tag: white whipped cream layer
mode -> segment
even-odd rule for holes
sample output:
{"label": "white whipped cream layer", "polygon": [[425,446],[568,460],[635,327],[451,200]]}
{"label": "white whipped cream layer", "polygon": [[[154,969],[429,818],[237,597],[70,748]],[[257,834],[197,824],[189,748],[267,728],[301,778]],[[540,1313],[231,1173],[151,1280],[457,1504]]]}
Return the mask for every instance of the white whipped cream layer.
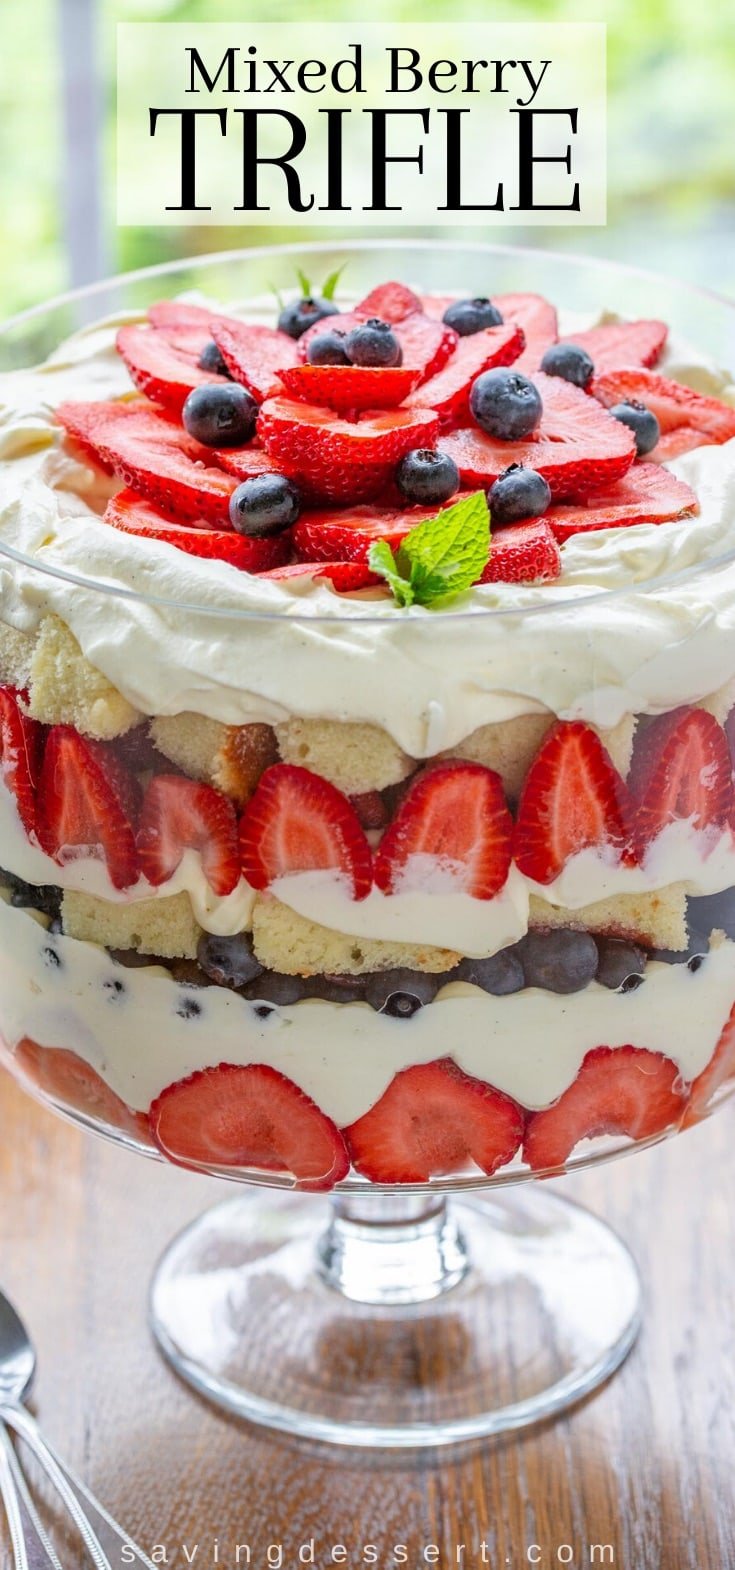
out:
{"label": "white whipped cream layer", "polygon": [[[695,1078],[709,1062],[735,997],[735,944],[727,941],[714,948],[694,974],[684,965],[649,964],[642,986],[630,993],[614,993],[595,983],[573,996],[555,996],[533,988],[498,999],[462,982],[446,984],[433,1003],[405,1022],[375,1012],[365,1003],[333,1004],[315,999],[272,1009],[266,1018],[258,1018],[256,1006],[221,988],[187,990],[157,967],[129,970],[114,964],[103,949],[70,938],[50,937],[33,917],[0,901],[0,1033],[11,1050],[27,1035],[41,1046],[67,1048],[83,1057],[128,1105],[144,1111],[165,1087],[196,1070],[221,1063],[266,1063],[292,1079],[342,1128],[374,1105],[399,1070],[450,1055],[463,1070],[503,1091],[531,1110],[550,1105],[574,1082],[586,1052],[599,1045],[616,1048],[631,1044],[670,1056],[687,1082]],[[185,999],[195,997],[199,1012],[179,1011]]]}
{"label": "white whipped cream layer", "polygon": [[[705,697],[735,676],[735,564],[704,569],[689,581],[647,591],[646,584],[735,552],[735,442],[689,453],[670,466],[699,494],[700,516],[659,526],[640,525],[572,537],[562,548],[563,574],[553,585],[480,585],[457,603],[462,614],[400,609],[375,591],[338,597],[325,582],[260,580],[221,563],[200,561],[170,547],[114,531],[99,520],[111,483],[64,453],[52,410],[62,399],[116,397],[132,391],[126,370],[113,348],[118,319],[76,333],[40,368],[0,376],[0,542],[35,559],[40,567],[95,579],[125,593],[175,601],[177,607],[101,593],[0,558],[1,619],[22,630],[31,630],[48,610],[55,610],[75,632],[85,654],[143,714],[173,714],[189,709],[232,724],[299,716],[370,722],[386,729],[409,755],[420,758],[455,745],[481,725],[539,709],[612,727],[627,713],[657,712]],[[670,343],[663,370],[735,404],[735,389],[729,377],[684,345]]]}

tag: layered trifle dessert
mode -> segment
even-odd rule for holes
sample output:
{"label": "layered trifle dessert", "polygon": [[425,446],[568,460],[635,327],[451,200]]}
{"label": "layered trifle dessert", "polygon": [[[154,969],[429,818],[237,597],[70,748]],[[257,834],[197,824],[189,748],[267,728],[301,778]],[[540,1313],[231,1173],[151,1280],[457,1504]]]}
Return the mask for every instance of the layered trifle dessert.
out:
{"label": "layered trifle dessert", "polygon": [[378,285],[362,301],[306,290],[275,309],[179,298],[77,331],[40,366],[0,377],[0,1016],[6,1063],[56,1105],[184,1165],[287,1177],[303,1188],[327,1188],[353,1174],[384,1185],[563,1165],[598,1139],[647,1140],[700,1119],[735,1073],[735,563],[735,391],[727,376],[674,340],[662,320],[566,319],[542,295],[490,293],[487,298],[423,295],[399,281]]}

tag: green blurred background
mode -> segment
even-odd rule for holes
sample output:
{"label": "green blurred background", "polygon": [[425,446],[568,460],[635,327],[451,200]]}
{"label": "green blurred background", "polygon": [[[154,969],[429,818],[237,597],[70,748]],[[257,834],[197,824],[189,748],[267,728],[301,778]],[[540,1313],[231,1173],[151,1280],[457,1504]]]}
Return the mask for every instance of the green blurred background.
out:
{"label": "green blurred background", "polygon": [[[6,315],[62,289],[113,272],[192,253],[303,236],[328,238],[330,231],[229,228],[119,229],[115,223],[115,24],[120,21],[243,21],[242,6],[234,0],[0,0],[0,167],[6,240],[0,252],[0,314]],[[494,228],[492,238],[617,257],[732,292],[735,221],[735,11],[719,0],[555,0],[495,0],[492,20],[606,21],[608,25],[609,101],[608,227],[604,228]],[[321,20],[414,20],[442,19],[447,13],[446,0],[408,0],[401,5],[375,0],[317,0],[313,14]],[[304,0],[273,0],[249,14],[249,20],[304,20]],[[452,13],[458,19],[489,18],[481,0],[452,0]]]}

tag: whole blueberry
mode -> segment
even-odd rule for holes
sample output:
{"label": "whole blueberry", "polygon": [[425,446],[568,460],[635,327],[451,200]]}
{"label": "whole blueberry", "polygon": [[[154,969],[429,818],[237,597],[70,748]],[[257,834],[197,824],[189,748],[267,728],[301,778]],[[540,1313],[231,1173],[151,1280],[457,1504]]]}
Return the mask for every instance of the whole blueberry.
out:
{"label": "whole blueberry", "polygon": [[332,365],[346,365],[350,363],[345,348],[345,334],[337,329],[329,327],[310,340],[307,350],[307,362],[311,365],[319,366]]}
{"label": "whole blueberry", "polygon": [[235,988],[242,987],[262,974],[263,967],[254,955],[251,936],[244,932],[231,936],[221,936],[205,932],[200,939],[197,950],[197,958],[199,965],[211,981],[220,986]]}
{"label": "whole blueberry", "polygon": [[232,527],[239,533],[253,537],[260,537],[278,534],[295,523],[300,513],[301,501],[297,487],[283,475],[273,473],[254,476],[242,482],[231,495],[229,505],[229,514]]}
{"label": "whole blueberry", "polygon": [[687,918],[699,932],[710,932],[719,929],[725,932],[728,937],[735,938],[735,889],[732,888],[718,893],[689,899],[687,909]]}
{"label": "whole blueberry", "polygon": [[346,974],[325,974],[312,977],[308,984],[308,997],[330,1002],[346,1003],[362,1001],[365,995],[365,977]]}
{"label": "whole blueberry", "polygon": [[375,1011],[384,1013],[396,1018],[409,1019],[423,1006],[432,1002],[441,983],[435,975],[401,968],[374,973],[366,977],[365,1000]]}
{"label": "whole blueberry", "polygon": [[357,366],[381,368],[399,366],[402,360],[401,344],[389,324],[376,318],[371,318],[352,329],[345,337],[345,349],[349,362]]}
{"label": "whole blueberry", "polygon": [[488,297],[476,297],[471,299],[465,299],[453,302],[444,312],[442,320],[462,337],[472,335],[486,328],[503,324],[503,316]]}
{"label": "whole blueberry", "polygon": [[547,480],[536,471],[519,464],[513,464],[495,481],[488,493],[488,501],[493,523],[498,526],[541,515],[548,509],[551,501],[551,492]]}
{"label": "whole blueberry", "polygon": [[660,436],[660,427],[656,415],[641,402],[634,400],[624,400],[610,408],[609,412],[632,431],[635,438],[637,457],[642,457],[649,453],[658,443]]}
{"label": "whole blueberry", "polygon": [[308,993],[307,985],[301,976],[268,971],[264,971],[261,975],[246,985],[245,992],[248,999],[256,1004],[288,1006],[302,1000]]}
{"label": "whole blueberry", "polygon": [[225,385],[218,383],[204,384],[194,389],[188,396],[183,406],[182,417],[184,426],[189,435],[205,445],[216,447],[239,447],[250,441],[255,432],[258,405],[246,388],[235,382]]}
{"label": "whole blueberry", "polygon": [[495,996],[503,996],[517,992],[525,986],[524,970],[518,954],[515,950],[510,948],[485,958],[466,958],[462,960],[456,973],[457,978],[472,984]]}
{"label": "whole blueberry", "polygon": [[595,977],[598,965],[598,950],[593,937],[587,932],[562,929],[545,932],[530,931],[519,946],[527,986],[540,988],[553,993],[562,994],[574,993],[586,987]]}
{"label": "whole blueberry", "polygon": [[230,378],[230,372],[215,341],[210,339],[204,346],[199,356],[197,363],[199,368]]}
{"label": "whole blueberry", "polygon": [[599,959],[597,979],[602,985],[614,991],[622,989],[632,990],[632,980],[643,977],[648,957],[645,949],[638,945],[623,939],[613,938],[600,938],[598,942]]}
{"label": "whole blueberry", "polygon": [[402,458],[395,472],[396,483],[403,497],[411,503],[431,505],[445,502],[459,490],[460,479],[458,467],[450,456],[433,449],[413,449]]}
{"label": "whole blueberry", "polygon": [[494,368],[480,374],[471,386],[470,407],[473,418],[486,433],[500,440],[519,440],[529,435],[537,427],[543,412],[542,400],[537,388],[529,378],[511,368]]}
{"label": "whole blueberry", "polygon": [[562,378],[581,388],[585,388],[593,376],[594,366],[592,359],[582,347],[572,343],[559,343],[550,346],[543,355],[540,368],[545,374]]}
{"label": "whole blueberry", "polygon": [[340,314],[333,302],[315,296],[304,296],[288,303],[280,312],[277,327],[297,341],[310,327],[323,318]]}

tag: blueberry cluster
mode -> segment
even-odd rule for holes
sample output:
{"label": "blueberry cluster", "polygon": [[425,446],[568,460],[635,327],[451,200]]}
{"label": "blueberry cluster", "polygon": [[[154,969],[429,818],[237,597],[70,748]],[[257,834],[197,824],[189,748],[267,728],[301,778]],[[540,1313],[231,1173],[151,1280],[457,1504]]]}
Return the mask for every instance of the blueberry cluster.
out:
{"label": "blueberry cluster", "polygon": [[402,362],[402,349],[398,338],[389,324],[377,318],[370,318],[345,332],[332,327],[314,336],[307,347],[307,363],[317,366],[353,366],[381,369],[398,367]]}

